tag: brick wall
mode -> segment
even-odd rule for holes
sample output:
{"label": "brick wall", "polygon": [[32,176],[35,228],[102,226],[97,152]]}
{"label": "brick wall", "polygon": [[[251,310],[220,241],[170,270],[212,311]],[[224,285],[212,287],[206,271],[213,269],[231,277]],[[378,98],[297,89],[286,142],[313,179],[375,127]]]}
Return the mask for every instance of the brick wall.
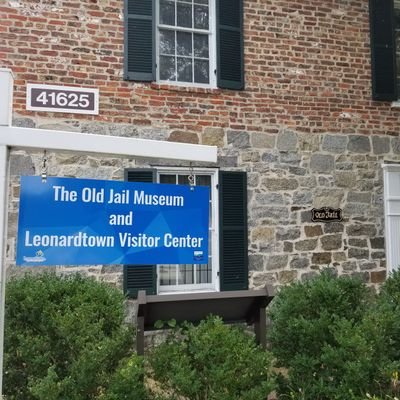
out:
{"label": "brick wall", "polygon": [[123,2],[112,0],[73,1],[53,0],[34,1],[2,0],[0,4],[0,66],[12,68],[16,75],[15,111],[19,114],[32,114],[25,111],[25,84],[29,82],[91,86],[100,88],[100,115],[96,117],[78,116],[74,118],[140,125],[149,125],[200,132],[207,126],[273,133],[278,133],[285,126],[303,132],[328,132],[368,134],[373,133],[396,134],[400,118],[400,110],[391,109],[388,103],[371,102],[369,47],[368,2],[363,0],[323,0],[319,1],[295,0],[282,1],[244,0],[245,50],[245,76],[246,90],[240,92],[232,91],[173,88],[154,84],[124,82],[122,78],[123,62]]}

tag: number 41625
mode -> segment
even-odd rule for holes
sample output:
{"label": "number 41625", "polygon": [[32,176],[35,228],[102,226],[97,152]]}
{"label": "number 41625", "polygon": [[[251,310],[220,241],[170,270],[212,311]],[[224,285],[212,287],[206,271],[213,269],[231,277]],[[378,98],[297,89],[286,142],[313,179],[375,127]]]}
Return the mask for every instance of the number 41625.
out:
{"label": "number 41625", "polygon": [[45,106],[71,107],[82,108],[88,108],[90,104],[89,99],[89,94],[82,93],[76,94],[78,93],[53,92],[41,91],[36,98],[36,102],[43,104]]}

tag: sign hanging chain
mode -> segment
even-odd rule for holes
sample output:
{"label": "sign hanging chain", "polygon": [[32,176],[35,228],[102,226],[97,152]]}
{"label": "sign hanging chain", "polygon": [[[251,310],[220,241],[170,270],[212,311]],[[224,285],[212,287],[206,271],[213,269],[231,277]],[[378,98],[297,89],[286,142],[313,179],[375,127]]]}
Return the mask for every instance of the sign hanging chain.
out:
{"label": "sign hanging chain", "polygon": [[42,160],[42,166],[41,173],[42,183],[46,183],[47,179],[47,171],[48,173],[47,163],[48,159],[47,158],[47,154],[46,150],[44,150]]}
{"label": "sign hanging chain", "polygon": [[189,170],[188,181],[190,186],[190,190],[194,190],[195,182],[194,169],[193,171],[192,163],[190,163]]}

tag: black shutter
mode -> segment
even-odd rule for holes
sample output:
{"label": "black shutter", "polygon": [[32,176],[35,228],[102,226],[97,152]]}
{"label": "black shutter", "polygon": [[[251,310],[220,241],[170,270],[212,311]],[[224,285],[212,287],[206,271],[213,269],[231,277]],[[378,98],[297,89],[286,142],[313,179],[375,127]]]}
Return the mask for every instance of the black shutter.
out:
{"label": "black shutter", "polygon": [[370,26],[371,48],[372,84],[372,95],[374,100],[392,101],[397,99],[396,52],[394,25],[394,5],[393,0],[370,0],[369,4],[370,10]]}
{"label": "black shutter", "polygon": [[233,89],[243,89],[244,85],[243,58],[243,0],[217,0],[217,72],[218,86],[222,88]]}
{"label": "black shutter", "polygon": [[247,225],[247,180],[245,172],[230,172],[220,171],[219,180],[219,204],[220,226],[220,283],[221,291],[234,290],[246,290],[248,287],[248,248]]}
{"label": "black shutter", "polygon": [[[124,291],[129,297],[136,298],[139,290],[146,290],[146,294],[156,294],[156,265],[124,265],[123,283],[124,287]],[[147,183],[155,182],[155,170],[149,169],[127,169],[125,172],[125,180],[132,182],[149,182]]]}
{"label": "black shutter", "polygon": [[129,80],[148,81],[154,80],[154,23],[153,19],[154,13],[154,0],[125,0],[125,42],[124,55],[125,79]]}

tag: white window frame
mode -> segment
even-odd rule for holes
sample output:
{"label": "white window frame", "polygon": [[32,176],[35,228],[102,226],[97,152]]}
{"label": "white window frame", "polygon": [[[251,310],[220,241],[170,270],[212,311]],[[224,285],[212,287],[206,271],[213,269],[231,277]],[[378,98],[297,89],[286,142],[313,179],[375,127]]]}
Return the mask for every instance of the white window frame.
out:
{"label": "white window frame", "polygon": [[157,290],[158,294],[175,294],[191,292],[209,292],[220,291],[219,266],[219,207],[218,184],[218,169],[212,168],[194,168],[189,172],[188,168],[174,167],[156,167],[157,183],[159,183],[160,174],[185,174],[189,175],[192,171],[194,175],[209,175],[211,179],[211,183],[210,188],[211,192],[212,206],[213,214],[212,212],[211,226],[209,230],[209,235],[211,235],[210,242],[212,243],[211,258],[212,268],[211,283],[171,285],[160,285],[160,266],[157,264]]}
{"label": "white window frame", "polygon": [[[216,63],[217,58],[216,43],[216,4],[215,0],[209,0],[209,28],[208,32],[204,30],[179,27],[172,27],[168,25],[163,25],[159,24],[159,12],[160,0],[156,0],[155,15],[156,21],[155,25],[156,59],[156,81],[159,83],[177,86],[211,88],[217,88]],[[159,49],[159,30],[161,29],[199,33],[204,34],[208,33],[209,39],[209,76],[210,80],[209,84],[204,84],[192,82],[184,82],[164,80],[160,80],[159,56],[160,58]]]}
{"label": "white window frame", "polygon": [[399,244],[400,238],[400,164],[383,164],[384,190],[385,231],[385,237],[386,257],[387,271],[390,273],[398,269],[400,264],[400,248]]}

